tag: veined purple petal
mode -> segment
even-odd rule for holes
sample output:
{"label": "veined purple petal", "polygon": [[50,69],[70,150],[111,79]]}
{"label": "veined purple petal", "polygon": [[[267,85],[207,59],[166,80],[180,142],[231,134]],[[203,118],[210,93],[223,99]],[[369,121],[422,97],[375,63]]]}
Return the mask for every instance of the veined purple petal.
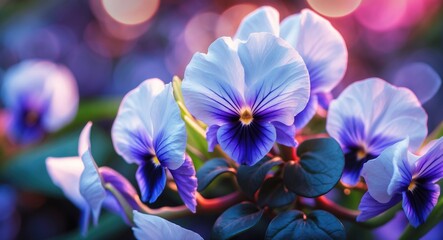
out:
{"label": "veined purple petal", "polygon": [[213,126],[208,127],[206,134],[206,138],[208,143],[208,151],[211,152],[213,151],[215,147],[218,143],[217,136],[217,132],[220,127],[221,126],[215,125],[211,125]]}
{"label": "veined purple petal", "polygon": [[441,79],[437,72],[430,66],[428,64],[420,62],[413,62],[405,65],[399,69],[394,78],[393,84],[400,87],[404,87],[408,88],[413,91],[422,104],[423,104],[433,97],[438,91],[441,85]]}
{"label": "veined purple petal", "polygon": [[80,231],[82,234],[82,236],[86,237],[89,225],[91,211],[89,207],[89,206],[86,205],[84,209],[83,208],[81,212],[80,225]]}
{"label": "veined purple petal", "polygon": [[248,125],[244,125],[240,122],[226,124],[220,127],[217,133],[218,142],[219,142],[222,148],[230,157],[238,162],[238,163],[252,166],[266,155],[272,147],[276,138],[276,131],[274,126],[270,123],[263,122],[265,123],[255,121]]}
{"label": "veined purple petal", "polygon": [[87,203],[80,193],[80,177],[84,169],[84,166],[82,162],[80,157],[74,157],[54,158],[50,157],[46,159],[46,168],[49,175],[54,184],[61,188],[67,198],[71,201],[80,209],[87,207]]}
{"label": "veined purple petal", "polygon": [[172,88],[170,84],[167,84],[162,92],[158,94],[154,100],[151,112],[153,131],[153,142],[155,154],[162,166],[174,170],[183,165],[187,138],[185,124],[181,117],[181,114],[172,92]]}
{"label": "veined purple petal", "polygon": [[359,205],[359,209],[361,212],[357,218],[357,221],[361,222],[366,221],[384,212],[390,208],[394,206],[401,201],[403,195],[399,194],[393,195],[391,199],[387,202],[385,203],[381,203],[376,200],[371,196],[369,192],[366,192],[363,196]]}
{"label": "veined purple petal", "polygon": [[92,123],[93,122],[89,121],[82,130],[82,131],[80,134],[78,145],[78,155],[81,156],[87,151],[91,148],[90,139],[90,130],[91,132]]}
{"label": "veined purple petal", "polygon": [[350,148],[346,154],[345,152],[345,164],[341,180],[345,185],[350,186],[354,186],[359,183],[360,179],[360,175],[363,167],[365,163],[374,158],[374,156],[369,154],[360,159],[359,160],[358,156],[360,149],[356,148]]}
{"label": "veined purple petal", "polygon": [[330,102],[334,99],[333,95],[329,92],[320,92],[316,94],[316,95],[318,99],[319,106],[328,111]]}
{"label": "veined purple petal", "polygon": [[196,199],[197,181],[195,169],[191,158],[186,154],[184,163],[178,169],[174,170],[170,170],[172,176],[177,186],[179,194],[187,207],[195,214],[197,202]]}
{"label": "veined purple petal", "polygon": [[137,170],[136,174],[136,178],[142,195],[142,201],[151,203],[155,202],[158,197],[162,192],[166,184],[166,176],[165,169],[161,165],[157,165],[152,162],[148,161],[141,164]]}
{"label": "veined purple petal", "polygon": [[272,122],[272,125],[275,127],[276,131],[276,140],[277,142],[286,146],[295,147],[299,144],[297,142],[295,139],[296,127],[293,125],[288,126],[283,124],[279,122]]}
{"label": "veined purple petal", "polygon": [[[380,79],[374,78],[354,83],[349,86],[342,92],[338,98],[332,101],[329,109],[326,128],[328,133],[333,137],[339,141],[343,148],[349,147],[349,145],[362,147],[369,153],[377,155],[387,147],[407,137],[410,139],[410,143],[409,148],[414,151],[420,146],[427,134],[427,115],[426,113],[413,93],[405,88],[398,88]],[[358,119],[360,122],[355,129],[348,126],[350,119]]]}
{"label": "veined purple petal", "polygon": [[340,82],[343,77],[347,67],[348,54],[345,42],[341,35],[327,20],[308,9],[303,9],[300,14],[291,15],[282,21],[280,31],[280,36],[284,39],[299,52],[306,64],[311,80],[311,92],[314,94],[320,92],[329,92]]}
{"label": "veined purple petal", "polygon": [[127,94],[122,101],[116,118],[112,128],[112,138],[115,150],[120,155],[129,163],[137,163],[139,164],[146,159],[139,159],[152,156],[154,152],[152,144],[153,140],[153,129],[151,117],[151,109],[155,98],[164,88],[164,83],[158,79],[148,79]]}
{"label": "veined purple petal", "polygon": [[310,88],[309,77],[306,67],[302,59],[295,50],[280,38],[268,33],[254,33],[249,36],[247,41],[239,44],[238,49],[238,53],[245,72],[245,82],[247,87],[246,98],[247,104],[251,107],[254,117],[268,122],[278,121],[286,125],[293,125],[294,116],[304,109],[308,101]]}
{"label": "veined purple petal", "polygon": [[418,179],[415,182],[415,186],[412,191],[407,189],[403,194],[403,201],[402,203],[403,209],[411,225],[415,227],[420,226],[418,225],[423,224],[436,204],[438,200],[440,193],[440,189],[439,185],[429,182],[423,182]]}
{"label": "veined purple petal", "polygon": [[80,192],[81,194],[88,204],[92,212],[94,224],[97,224],[103,202],[106,197],[106,191],[104,187],[103,179],[99,173],[98,168],[89,149],[81,157],[83,163],[85,167],[81,175],[80,180]]}
{"label": "veined purple petal", "polygon": [[367,162],[364,166],[361,174],[364,178],[368,187],[368,191],[375,200],[381,203],[386,203],[390,201],[393,196],[402,192],[403,184],[405,181],[407,185],[409,184],[411,175],[407,170],[405,173],[403,168],[399,167],[407,156],[407,151],[408,141],[404,140],[388,148],[384,151],[376,158]]}
{"label": "veined purple petal", "polygon": [[244,70],[242,66],[236,50],[237,46],[230,38],[222,37],[213,42],[210,46],[207,54],[197,53],[195,54],[186,68],[185,75],[182,86],[182,90],[186,106],[193,115],[204,122],[209,126],[216,125],[222,125],[230,121],[234,118],[238,118],[241,108],[244,104],[244,98],[243,94],[245,89],[244,74]]}
{"label": "veined purple petal", "polygon": [[136,191],[132,185],[126,178],[116,171],[108,167],[99,167],[99,172],[102,177],[104,183],[109,183],[118,190],[118,191],[125,199],[131,206],[134,209],[139,209],[136,199],[139,198],[139,197]]}
{"label": "veined purple petal", "polygon": [[443,176],[443,138],[439,138],[434,144],[426,153],[417,160],[417,164],[415,172],[414,172],[419,178],[424,179],[429,182],[435,182],[440,180]]}
{"label": "veined purple petal", "polygon": [[294,120],[294,124],[297,129],[301,129],[305,126],[306,126],[308,122],[312,119],[315,114],[317,110],[318,104],[318,99],[317,95],[313,94],[311,94],[311,95],[308,102],[306,106],[300,113],[295,116]]}
{"label": "veined purple petal", "polygon": [[197,240],[203,240],[200,235],[196,233],[189,230],[183,228],[177,225],[162,218],[152,215],[143,214],[137,211],[134,211],[134,219],[135,227],[132,228],[135,237],[140,240],[147,240],[170,239]]}
{"label": "veined purple petal", "polygon": [[274,7],[265,6],[257,9],[243,18],[236,33],[235,38],[244,41],[246,41],[251,33],[262,32],[266,32],[271,33],[277,36],[279,36],[280,29],[279,24],[279,13]]}

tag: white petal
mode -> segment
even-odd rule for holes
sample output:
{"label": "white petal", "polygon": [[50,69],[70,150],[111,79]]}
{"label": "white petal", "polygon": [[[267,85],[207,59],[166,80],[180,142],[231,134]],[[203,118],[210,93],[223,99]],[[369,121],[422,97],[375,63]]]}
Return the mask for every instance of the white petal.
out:
{"label": "white petal", "polygon": [[142,137],[152,144],[153,130],[151,119],[151,112],[152,104],[155,98],[164,88],[164,83],[158,79],[147,79],[137,87],[128,93],[121,102],[118,113],[112,128],[112,138],[115,150],[120,155],[129,163],[135,163],[136,161],[133,156],[131,147],[135,146],[140,137]]}
{"label": "white petal", "polygon": [[46,159],[46,166],[48,173],[55,185],[61,188],[67,198],[71,200],[78,208],[83,209],[87,204],[85,200],[80,193],[80,176],[84,169],[84,166],[82,162],[80,157],[72,157],[56,158],[50,157]]}
{"label": "white petal", "polygon": [[308,9],[303,9],[301,13],[290,16],[281,22],[280,36],[290,43],[300,54],[305,62],[310,74],[312,93],[325,92],[329,92],[340,82],[343,77],[347,67],[347,63],[348,55],[346,45],[344,40],[340,33],[331,25],[329,21],[320,16]]}
{"label": "white petal", "polygon": [[198,240],[203,239],[200,235],[196,233],[181,227],[177,225],[162,218],[152,215],[143,214],[137,211],[133,211],[134,215],[134,221],[136,226],[132,228],[134,233],[135,237],[140,240],[147,240],[170,239],[193,240]]}
{"label": "white petal", "polygon": [[236,34],[234,38],[246,41],[251,33],[262,32],[266,32],[276,35],[274,36],[279,36],[279,12],[272,7],[268,6],[263,7],[259,8],[246,16],[240,24]]}

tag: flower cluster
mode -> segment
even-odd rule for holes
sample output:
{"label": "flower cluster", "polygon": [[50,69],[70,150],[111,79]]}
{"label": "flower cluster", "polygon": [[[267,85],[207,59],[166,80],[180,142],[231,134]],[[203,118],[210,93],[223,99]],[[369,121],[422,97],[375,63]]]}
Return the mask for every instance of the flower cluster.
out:
{"label": "flower cluster", "polygon": [[[443,139],[431,142],[420,157],[416,156],[427,135],[427,116],[422,104],[434,95],[442,80],[428,67],[423,91],[410,84],[411,89],[393,85],[379,78],[371,78],[352,83],[333,101],[331,91],[343,78],[347,65],[347,51],[345,43],[339,32],[325,19],[310,10],[304,10],[279,22],[279,13],[273,7],[261,7],[243,19],[235,36],[218,38],[210,45],[207,53],[195,53],[186,68],[183,81],[177,80],[165,85],[160,79],[147,79],[123,98],[111,130],[114,149],[127,163],[137,165],[135,176],[141,198],[127,177],[108,167],[97,167],[91,152],[89,137],[92,123],[88,123],[80,135],[78,156],[65,158],[48,158],[46,162],[50,177],[83,213],[82,228],[86,234],[91,212],[96,225],[102,207],[117,213],[132,227],[137,239],[201,239],[200,235],[166,220],[185,214],[215,212],[221,214],[214,224],[212,238],[226,239],[251,229],[260,222],[266,222],[265,238],[269,239],[324,238],[341,239],[346,237],[344,227],[336,217],[365,221],[378,215],[400,202],[411,225],[415,227],[424,223],[437,203],[441,191],[437,183],[443,176]],[[12,134],[16,139],[39,138],[44,130],[53,131],[70,119],[77,103],[77,95],[68,90],[61,91],[52,89],[71,80],[63,69],[48,63],[26,63],[39,80],[28,88],[20,88],[22,79],[29,77],[25,70],[12,70],[4,87],[21,94],[5,94],[6,105],[12,109],[13,121]],[[368,190],[362,198],[359,208],[361,212],[345,211],[339,206],[332,205],[325,195],[338,184],[349,190],[362,185]],[[221,173],[231,173],[235,182],[232,194],[213,199],[205,199],[200,193]],[[308,125],[320,108],[327,111],[324,138],[300,135],[300,131]],[[166,188],[175,190],[181,198],[183,206],[154,209],[146,205],[157,201]],[[44,94],[36,96],[34,88],[40,89]],[[315,198],[315,205],[310,204],[308,198]],[[59,100],[60,93],[69,104]],[[195,162],[202,166],[196,171]],[[38,71],[33,68],[47,67]]]}

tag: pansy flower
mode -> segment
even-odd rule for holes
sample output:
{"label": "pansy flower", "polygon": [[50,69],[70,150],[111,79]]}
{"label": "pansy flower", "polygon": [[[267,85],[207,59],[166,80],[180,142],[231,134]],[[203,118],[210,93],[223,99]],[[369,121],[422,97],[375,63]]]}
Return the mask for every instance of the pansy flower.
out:
{"label": "pansy flower", "polygon": [[380,214],[395,205],[401,201],[403,209],[411,225],[415,227],[421,224],[423,224],[436,204],[440,193],[440,188],[437,183],[443,176],[443,138],[439,138],[425,154],[419,157],[408,152],[408,139],[398,142],[381,153],[379,157],[366,163],[362,171],[362,175],[365,179],[368,186],[368,192],[363,196],[359,208],[362,212],[357,219],[359,221],[365,221]]}
{"label": "pansy flower", "polygon": [[308,9],[304,9],[300,13],[289,16],[279,23],[279,14],[277,10],[269,6],[265,6],[254,11],[245,17],[238,28],[235,38],[246,41],[251,33],[258,32],[268,32],[280,37],[287,41],[290,45],[296,49],[303,59],[309,72],[311,84],[311,92],[309,102],[303,111],[295,117],[295,125],[297,129],[304,127],[315,114],[319,104],[327,109],[328,103],[325,98],[336,85],[340,82],[343,77],[347,67],[348,54],[345,42],[340,33],[327,20]]}
{"label": "pansy flower", "polygon": [[127,94],[122,101],[112,129],[112,137],[115,149],[128,163],[135,163],[139,166],[136,175],[143,201],[154,202],[162,192],[166,184],[166,171],[170,172],[175,181],[180,195],[185,204],[191,211],[195,212],[196,204],[195,196],[197,184],[193,163],[190,157],[185,154],[186,142],[186,130],[177,104],[174,99],[171,84],[165,85],[160,79],[149,79]]}
{"label": "pansy flower", "polygon": [[42,138],[46,132],[53,132],[59,129],[72,120],[76,113],[78,105],[78,92],[76,82],[72,74],[66,67],[46,61],[31,60],[27,60],[12,67],[5,73],[1,96],[5,106],[10,115],[10,125],[8,134],[13,141],[20,143],[30,143],[38,140]]}
{"label": "pansy flower", "polygon": [[293,146],[297,145],[294,139],[295,131],[294,118],[306,105],[309,98],[309,76],[305,65],[302,59],[295,49],[282,39],[268,33],[256,33],[249,35],[248,41],[235,41],[228,37],[223,37],[218,39],[210,45],[207,54],[196,53],[186,68],[182,88],[186,106],[193,115],[208,125],[207,136],[210,152],[218,143],[229,156],[240,164],[253,165],[268,153],[275,141],[284,145]]}
{"label": "pansy flower", "polygon": [[105,167],[97,167],[91,153],[89,137],[92,123],[88,123],[84,128],[80,136],[79,143],[79,156],[71,157],[57,158],[49,157],[46,161],[46,165],[48,173],[54,183],[61,188],[66,196],[82,211],[81,230],[85,234],[88,228],[91,211],[93,216],[94,224],[97,224],[102,206],[116,213],[119,213],[128,224],[131,220],[127,216],[123,208],[110,191],[104,188],[106,184],[110,185],[117,190],[120,194],[133,209],[140,209],[137,203],[138,195],[136,191],[127,179],[111,168]]}
{"label": "pansy flower", "polygon": [[203,240],[203,238],[198,234],[192,231],[186,229],[180,226],[157,216],[145,214],[136,211],[133,212],[135,225],[132,229],[135,237],[140,240],[147,240],[170,239],[195,240]]}
{"label": "pansy flower", "polygon": [[375,158],[386,148],[408,137],[410,141],[409,149],[414,152],[422,143],[427,134],[427,115],[417,98],[409,89],[396,87],[380,79],[374,78],[352,83],[341,93],[339,97],[331,102],[327,118],[326,131],[339,142],[345,154],[345,166],[342,178],[342,182],[351,186],[357,184],[360,178],[360,173],[363,166],[368,160]]}

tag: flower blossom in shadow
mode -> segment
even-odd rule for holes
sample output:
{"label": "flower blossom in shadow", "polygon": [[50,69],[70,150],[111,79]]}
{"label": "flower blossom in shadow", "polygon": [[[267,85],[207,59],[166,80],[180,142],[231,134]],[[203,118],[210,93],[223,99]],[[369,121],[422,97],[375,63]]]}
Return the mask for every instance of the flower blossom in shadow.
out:
{"label": "flower blossom in shadow", "polygon": [[145,81],[125,96],[121,104],[116,118],[112,128],[112,136],[114,147],[118,153],[129,163],[135,163],[139,165],[136,176],[141,192],[143,201],[154,202],[166,187],[166,169],[170,172],[176,183],[179,194],[187,207],[194,213],[196,209],[196,196],[197,180],[195,176],[195,169],[191,158],[185,152],[187,136],[184,123],[181,118],[180,111],[172,93],[172,88],[170,84],[165,85],[160,79],[150,79]]}
{"label": "flower blossom in shadow", "polygon": [[2,99],[11,118],[9,130],[8,134],[13,141],[24,144],[34,142],[41,139],[46,132],[53,132],[59,129],[72,120],[76,113],[78,105],[78,92],[76,82],[72,74],[66,67],[46,61],[32,60],[27,60],[12,67],[5,73],[2,89]]}
{"label": "flower blossom in shadow", "polygon": [[203,238],[198,234],[194,232],[181,227],[181,226],[175,224],[164,219],[153,215],[144,214],[137,211],[133,211],[135,227],[132,228],[134,233],[135,237],[140,240],[146,240],[169,239],[195,240],[203,240]]}
{"label": "flower blossom in shadow", "polygon": [[423,224],[436,204],[440,193],[440,188],[437,183],[443,176],[443,138],[439,138],[425,154],[419,157],[408,152],[409,139],[406,139],[393,145],[382,152],[378,158],[368,161],[363,168],[362,175],[365,179],[368,186],[368,191],[363,197],[359,206],[361,213],[357,219],[359,221],[365,221],[376,216],[402,201],[402,207],[411,225],[415,227]]}
{"label": "flower blossom in shadow", "polygon": [[294,122],[297,129],[304,127],[315,114],[319,103],[323,108],[328,108],[328,101],[323,101],[329,98],[330,92],[342,79],[347,67],[348,54],[345,42],[340,33],[327,20],[308,9],[304,9],[300,13],[289,16],[279,23],[279,13],[276,9],[266,6],[258,9],[248,15],[244,18],[237,31],[235,37],[245,42],[251,33],[258,32],[268,32],[273,34],[282,38],[298,51],[305,63],[310,75],[311,92],[309,101],[304,110],[297,115]]}
{"label": "flower blossom in shadow", "polygon": [[309,77],[305,64],[297,51],[280,38],[268,33],[255,33],[250,35],[247,41],[235,41],[227,37],[220,38],[211,44],[207,54],[196,53],[186,68],[182,88],[186,106],[193,115],[208,125],[206,136],[208,141],[209,151],[213,151],[216,144],[220,144],[221,148],[232,158],[241,164],[254,165],[268,153],[275,141],[288,146],[296,146],[295,137],[294,117],[305,107],[309,97]]}
{"label": "flower blossom in shadow", "polygon": [[102,167],[98,168],[91,154],[89,137],[92,124],[90,121],[82,131],[79,141],[79,156],[73,157],[55,158],[49,157],[46,161],[46,165],[48,173],[54,183],[62,189],[64,193],[82,212],[81,226],[81,230],[85,235],[89,225],[90,215],[92,211],[94,224],[97,224],[102,205],[113,212],[120,214],[125,221],[129,224],[131,222],[124,208],[109,190],[110,186],[117,191],[133,209],[140,209],[137,202],[139,197],[136,191],[127,179],[113,169],[106,167]]}
{"label": "flower blossom in shadow", "polygon": [[341,93],[339,97],[331,102],[327,118],[326,131],[339,142],[345,154],[345,166],[342,178],[342,182],[347,185],[353,186],[359,182],[361,169],[368,160],[378,157],[381,152],[388,147],[408,137],[410,141],[409,149],[413,151],[417,150],[422,143],[427,134],[427,115],[416,96],[408,89],[396,87],[380,79],[372,78],[351,84]]}

